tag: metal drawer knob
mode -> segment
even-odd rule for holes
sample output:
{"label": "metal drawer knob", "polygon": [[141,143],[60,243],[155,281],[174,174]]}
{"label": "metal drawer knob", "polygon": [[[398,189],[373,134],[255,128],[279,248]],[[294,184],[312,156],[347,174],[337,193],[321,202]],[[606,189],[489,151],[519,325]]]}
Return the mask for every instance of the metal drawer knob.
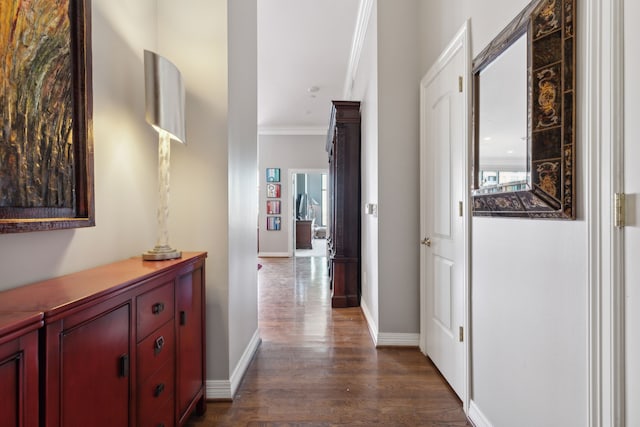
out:
{"label": "metal drawer knob", "polygon": [[154,315],[158,315],[164,311],[165,307],[164,303],[160,302],[158,302],[152,306],[152,312]]}
{"label": "metal drawer knob", "polygon": [[154,397],[158,397],[163,393],[165,389],[165,386],[162,382],[155,387],[154,393]]}
{"label": "metal drawer knob", "polygon": [[154,354],[157,355],[161,352],[164,346],[165,342],[165,340],[163,336],[161,336],[157,338],[154,343]]}

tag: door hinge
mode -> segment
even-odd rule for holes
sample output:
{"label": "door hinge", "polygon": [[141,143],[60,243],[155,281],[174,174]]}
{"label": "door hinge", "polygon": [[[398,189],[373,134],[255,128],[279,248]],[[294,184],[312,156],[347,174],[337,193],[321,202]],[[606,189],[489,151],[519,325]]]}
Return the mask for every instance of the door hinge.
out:
{"label": "door hinge", "polygon": [[461,201],[460,200],[458,204],[459,216],[462,217],[464,216],[463,206],[463,202]]}
{"label": "door hinge", "polygon": [[464,330],[462,326],[460,326],[459,329],[459,342],[463,342],[464,340]]}
{"label": "door hinge", "polygon": [[614,223],[616,228],[623,228],[626,224],[626,218],[625,212],[626,208],[625,203],[625,193],[614,193]]}
{"label": "door hinge", "polygon": [[459,86],[459,92],[462,93],[463,91],[463,77],[461,76],[460,75],[458,80]]}

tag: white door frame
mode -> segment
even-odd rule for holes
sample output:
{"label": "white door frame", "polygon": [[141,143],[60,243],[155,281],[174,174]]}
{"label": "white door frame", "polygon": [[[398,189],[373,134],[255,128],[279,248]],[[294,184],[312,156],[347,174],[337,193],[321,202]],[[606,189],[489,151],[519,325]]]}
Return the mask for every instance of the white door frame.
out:
{"label": "white door frame", "polygon": [[625,427],[624,317],[624,229],[615,229],[613,222],[613,197],[615,193],[624,191],[623,149],[624,127],[624,35],[623,0],[613,0],[606,2],[598,0],[586,0],[579,9],[582,32],[580,55],[585,59],[577,63],[577,69],[583,83],[580,87],[584,90],[582,105],[580,132],[584,140],[585,154],[585,197],[588,251],[588,327],[588,427]]}
{"label": "white door frame", "polygon": [[[470,188],[470,146],[471,128],[470,124],[471,92],[471,44],[470,23],[468,19],[456,34],[452,40],[422,79],[420,85],[421,104],[420,123],[420,163],[420,183],[424,183],[426,172],[423,166],[428,133],[425,127],[423,116],[426,107],[422,105],[425,90],[430,83],[448,63],[457,52],[462,49],[464,53],[465,69],[463,80],[463,90],[466,100],[463,105],[465,119],[461,125],[464,126],[463,135],[465,135],[464,151],[464,176],[463,180],[467,183],[466,188]],[[464,243],[464,260],[462,260],[464,273],[463,283],[464,293],[463,323],[464,331],[464,363],[462,399],[464,411],[468,413],[470,398],[471,383],[470,372],[471,355],[470,336],[470,299],[471,279],[470,275],[471,267],[471,220],[470,197],[469,192],[466,192],[464,202],[464,223],[463,227]],[[420,300],[420,338],[419,345],[422,352],[426,354],[426,305],[427,307],[424,271],[425,271],[424,259],[421,255]],[[421,238],[427,235],[423,215],[421,215]],[[421,199],[421,213],[427,208],[426,201]]]}
{"label": "white door frame", "polygon": [[[292,185],[290,190],[289,201],[290,206],[287,213],[289,219],[288,233],[289,238],[288,245],[289,249],[288,250],[289,257],[295,257],[296,248],[295,247],[295,226],[296,208],[295,204],[296,188]],[[329,174],[329,169],[307,168],[305,169],[289,169],[289,183],[292,183],[296,174]],[[328,207],[323,206],[323,210]]]}

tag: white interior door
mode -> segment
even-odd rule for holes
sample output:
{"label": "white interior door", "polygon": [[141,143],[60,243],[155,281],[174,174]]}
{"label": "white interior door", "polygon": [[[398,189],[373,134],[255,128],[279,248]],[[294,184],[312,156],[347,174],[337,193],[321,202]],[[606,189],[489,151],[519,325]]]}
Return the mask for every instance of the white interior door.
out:
{"label": "white interior door", "polygon": [[468,207],[468,174],[467,170],[468,136],[468,86],[465,82],[469,73],[466,24],[451,44],[425,76],[421,84],[421,253],[421,349],[435,364],[459,396],[465,401],[467,382],[467,349],[464,336],[468,289]]}

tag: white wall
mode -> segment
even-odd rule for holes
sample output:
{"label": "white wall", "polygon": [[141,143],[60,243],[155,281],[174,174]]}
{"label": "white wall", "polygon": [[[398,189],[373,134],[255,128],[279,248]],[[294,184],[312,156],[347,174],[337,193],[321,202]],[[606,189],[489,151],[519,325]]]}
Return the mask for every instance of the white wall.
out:
{"label": "white wall", "polygon": [[625,151],[625,190],[628,199],[627,216],[628,225],[625,229],[625,275],[626,301],[625,311],[626,317],[626,388],[627,392],[626,407],[627,426],[640,426],[640,388],[640,265],[637,261],[637,256],[640,252],[640,169],[635,166],[640,158],[640,130],[637,125],[637,117],[640,117],[640,106],[637,101],[640,97],[640,85],[636,76],[640,73],[640,53],[635,44],[640,38],[640,29],[635,19],[640,16],[640,4],[634,0],[624,0],[625,20],[624,24],[625,54],[624,84],[625,110],[625,133],[624,137]]}
{"label": "white wall", "polygon": [[[257,338],[258,327],[257,308],[258,301],[257,288],[257,231],[254,223],[258,212],[257,200],[255,196],[257,163],[257,0],[229,0],[229,150],[229,252],[229,372],[233,375],[246,351],[252,351],[248,347],[252,338]],[[240,376],[245,372],[241,371],[235,374]]]}
{"label": "white wall", "polygon": [[254,193],[257,156],[257,77],[256,0],[190,0],[178,3],[170,0],[158,0],[159,50],[176,64],[182,72],[187,92],[187,145],[179,147],[172,153],[172,240],[175,247],[208,250],[207,271],[207,375],[210,380],[227,380],[234,373],[253,338],[257,336],[257,273],[255,220],[257,209]]}
{"label": "white wall", "polygon": [[[488,218],[474,218],[472,234],[472,399],[493,426],[587,426],[587,343],[586,228],[583,216],[585,198],[578,198],[578,219],[574,221],[552,221]],[[489,0],[482,2],[467,0],[452,5],[447,0],[423,1],[421,13],[422,31],[422,69],[424,73],[467,18],[471,17],[472,41],[474,56],[527,4],[528,0]],[[578,195],[583,187],[586,167],[578,151]]]}
{"label": "white wall", "polygon": [[188,0],[189,7],[169,0],[158,0],[159,53],[171,60],[181,70],[187,94],[186,101],[187,145],[173,146],[171,180],[172,178],[170,230],[174,247],[181,248],[208,250],[207,269],[207,377],[216,379],[229,377],[228,296],[229,275],[228,264],[228,129],[228,73],[227,4],[225,0]]}
{"label": "white wall", "polygon": [[419,329],[419,182],[419,85],[421,76],[419,72],[419,41],[418,0],[407,0],[402,2],[378,1],[378,88],[379,92],[378,117],[378,140],[379,242],[379,332],[418,334]]}
{"label": "white wall", "polygon": [[[292,170],[328,171],[328,156],[325,149],[326,141],[326,135],[259,135],[259,158],[258,162],[259,190],[259,256],[291,256],[293,252],[292,233],[293,199],[290,174]],[[281,231],[266,230],[266,168],[280,168],[281,188]],[[329,122],[330,106],[327,106],[327,127]]]}
{"label": "white wall", "polygon": [[92,10],[93,59],[94,157],[96,226],[92,228],[0,235],[0,270],[2,274],[0,289],[5,289],[140,254],[155,245],[155,228],[157,135],[146,123],[144,117],[144,94],[142,48],[155,45],[155,22],[147,18],[155,14],[155,2],[150,0],[132,2],[123,0],[94,0]]}
{"label": "white wall", "polygon": [[[377,64],[378,60],[377,47],[377,8],[373,6],[364,39],[362,51],[352,90],[352,99],[361,101],[361,183],[362,205],[369,203],[378,204],[378,165],[379,161],[378,146],[378,83]],[[375,336],[379,331],[379,298],[378,271],[379,259],[378,216],[363,214],[361,224],[361,272],[361,304],[366,314],[369,325]]]}
{"label": "white wall", "polygon": [[420,80],[418,46],[419,37],[418,0],[396,3],[374,1],[372,10],[352,91],[352,99],[361,100],[362,134],[362,203],[378,203],[378,217],[363,214],[362,231],[362,303],[370,328],[376,339],[387,333],[416,346],[419,329],[419,187],[419,119],[418,88]]}

